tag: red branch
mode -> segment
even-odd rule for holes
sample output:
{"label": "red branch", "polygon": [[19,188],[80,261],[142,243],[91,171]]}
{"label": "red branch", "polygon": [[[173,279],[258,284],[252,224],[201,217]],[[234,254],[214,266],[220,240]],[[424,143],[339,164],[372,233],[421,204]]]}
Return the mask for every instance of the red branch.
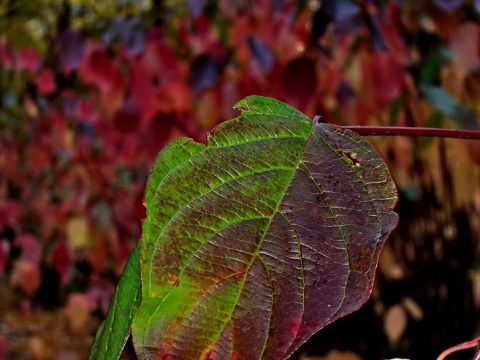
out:
{"label": "red branch", "polygon": [[420,127],[407,127],[385,126],[344,126],[341,128],[352,130],[361,135],[372,136],[424,136],[448,138],[469,139],[480,139],[480,131],[449,129],[434,128]]}

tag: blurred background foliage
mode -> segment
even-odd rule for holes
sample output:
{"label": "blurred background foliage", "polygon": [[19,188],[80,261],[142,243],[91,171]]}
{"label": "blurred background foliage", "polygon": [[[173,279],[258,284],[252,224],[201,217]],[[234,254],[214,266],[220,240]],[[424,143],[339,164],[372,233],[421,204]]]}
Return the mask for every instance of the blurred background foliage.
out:
{"label": "blurred background foliage", "polygon": [[[478,130],[480,107],[480,0],[275,0],[102,0],[1,0],[0,5],[0,295],[0,359],[85,359],[94,333],[106,311],[115,283],[140,232],[143,192],[148,171],[158,151],[170,140],[185,135],[203,143],[210,128],[237,115],[230,107],[249,94],[267,95],[286,102],[312,117],[317,114],[338,125],[384,125],[450,127]],[[298,352],[297,359],[375,359],[398,356],[431,360],[444,348],[470,339],[478,329],[477,313],[480,303],[479,239],[480,235],[480,143],[476,141],[380,137],[370,138],[385,158],[400,189],[400,225],[383,252],[372,299],[360,311],[324,329]],[[123,357],[133,358],[131,348]],[[460,360],[472,354],[459,354]]]}

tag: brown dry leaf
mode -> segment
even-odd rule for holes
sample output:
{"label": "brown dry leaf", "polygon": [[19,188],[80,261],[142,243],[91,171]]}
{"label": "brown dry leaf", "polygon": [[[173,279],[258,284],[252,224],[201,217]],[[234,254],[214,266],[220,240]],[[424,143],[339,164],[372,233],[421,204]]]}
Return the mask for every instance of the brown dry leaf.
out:
{"label": "brown dry leaf", "polygon": [[422,320],[424,316],[424,311],[416,301],[410,297],[406,296],[408,297],[403,298],[401,302],[410,316],[415,320],[418,321]]}
{"label": "brown dry leaf", "polygon": [[403,269],[400,265],[396,260],[395,256],[391,247],[387,243],[384,248],[380,257],[379,264],[379,271],[386,279],[391,280],[397,280],[401,279],[405,277],[405,273]]}
{"label": "brown dry leaf", "polygon": [[405,310],[402,306],[397,304],[389,308],[386,313],[384,320],[384,329],[388,339],[390,343],[394,345],[398,343],[402,336],[406,328],[408,320]]}
{"label": "brown dry leaf", "polygon": [[67,318],[71,329],[75,332],[81,332],[87,328],[86,326],[90,319],[90,314],[95,308],[95,304],[89,299],[87,295],[80,293],[72,293],[69,297],[66,307],[64,309],[64,314]]}
{"label": "brown dry leaf", "polygon": [[473,284],[473,295],[475,306],[478,310],[480,307],[480,272],[479,270],[475,270],[471,272],[471,277]]}

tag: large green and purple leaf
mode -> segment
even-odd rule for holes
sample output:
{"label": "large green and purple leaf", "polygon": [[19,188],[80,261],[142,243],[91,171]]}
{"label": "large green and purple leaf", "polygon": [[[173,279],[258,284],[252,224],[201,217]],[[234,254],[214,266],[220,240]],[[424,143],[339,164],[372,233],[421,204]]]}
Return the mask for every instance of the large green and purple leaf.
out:
{"label": "large green and purple leaf", "polygon": [[144,223],[140,249],[142,284],[142,302],[133,319],[132,331],[136,352],[141,359],[285,359],[311,336],[329,323],[359,308],[369,297],[380,251],[388,235],[397,224],[397,216],[392,210],[397,198],[396,189],[385,164],[371,145],[355,133],[330,124],[317,123],[284,103],[256,96],[240,101],[237,106],[242,112],[239,117],[218,126],[208,137],[208,147],[186,139],[174,141],[162,151],[152,171],[146,193],[147,218]]}

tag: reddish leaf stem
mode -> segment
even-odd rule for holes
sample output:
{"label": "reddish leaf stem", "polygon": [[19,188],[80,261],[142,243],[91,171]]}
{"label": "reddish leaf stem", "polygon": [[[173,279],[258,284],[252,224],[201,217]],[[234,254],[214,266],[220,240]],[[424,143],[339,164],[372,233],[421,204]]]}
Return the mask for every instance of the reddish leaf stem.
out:
{"label": "reddish leaf stem", "polygon": [[449,138],[468,139],[480,139],[480,131],[449,129],[436,128],[418,127],[407,127],[385,126],[343,126],[343,128],[352,130],[361,135],[372,136],[376,135],[379,136],[425,136]]}
{"label": "reddish leaf stem", "polygon": [[[470,348],[477,347],[480,341],[480,337],[478,337],[474,339],[469,341],[452,347],[446,350],[441,353],[437,360],[443,360],[449,355],[460,350],[468,349]],[[478,350],[477,352],[473,360],[477,360],[478,358]]]}

